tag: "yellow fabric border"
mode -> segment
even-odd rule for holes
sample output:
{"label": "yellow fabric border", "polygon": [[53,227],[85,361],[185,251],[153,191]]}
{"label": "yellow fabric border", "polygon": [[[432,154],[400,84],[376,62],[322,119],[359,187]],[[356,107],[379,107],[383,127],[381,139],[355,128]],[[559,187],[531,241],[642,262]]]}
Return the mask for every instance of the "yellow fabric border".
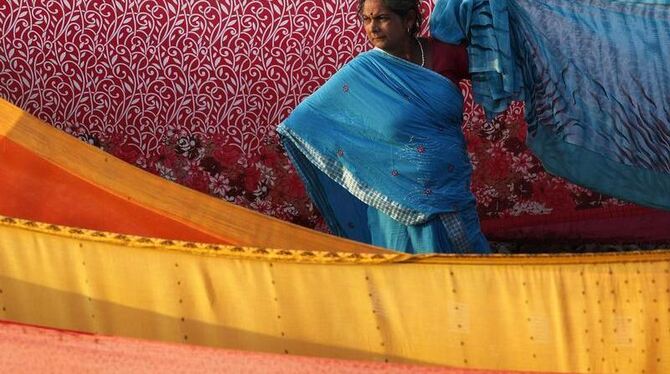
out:
{"label": "yellow fabric border", "polygon": [[315,263],[328,264],[339,263],[362,264],[403,263],[438,264],[505,265],[529,265],[598,264],[632,262],[670,261],[670,250],[666,249],[647,251],[587,253],[541,254],[495,254],[491,255],[457,254],[414,255],[396,252],[383,253],[367,252],[352,253],[327,250],[312,251],[291,249],[224,245],[144,237],[70,227],[8,217],[0,215],[0,225],[28,230],[43,234],[57,235],[61,237],[133,247],[173,251],[210,256],[220,256],[241,259],[253,259],[265,261],[284,261],[300,263]]}
{"label": "yellow fabric border", "polygon": [[57,225],[15,218],[7,217],[0,215],[0,226],[11,227],[34,232],[40,234],[47,234],[69,239],[118,245],[134,248],[140,248],[163,251],[174,251],[182,253],[215,257],[224,257],[234,259],[248,259],[268,261],[285,261],[299,263],[310,263],[333,264],[339,263],[362,264],[378,264],[402,261],[412,256],[404,253],[358,253],[331,251],[325,250],[314,251],[274,248],[264,248],[249,246],[239,246],[203,243],[137,236]]}

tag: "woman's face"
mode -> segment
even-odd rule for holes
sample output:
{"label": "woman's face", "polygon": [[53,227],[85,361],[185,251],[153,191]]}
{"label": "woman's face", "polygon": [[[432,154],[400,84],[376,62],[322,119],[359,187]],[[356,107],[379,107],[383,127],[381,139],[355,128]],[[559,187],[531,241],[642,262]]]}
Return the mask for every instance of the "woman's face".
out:
{"label": "woman's face", "polygon": [[398,15],[385,6],[382,0],[366,0],[361,11],[361,17],[366,34],[373,46],[384,50],[390,53],[401,51],[410,36],[407,29],[412,27],[413,21],[410,16],[403,19]]}

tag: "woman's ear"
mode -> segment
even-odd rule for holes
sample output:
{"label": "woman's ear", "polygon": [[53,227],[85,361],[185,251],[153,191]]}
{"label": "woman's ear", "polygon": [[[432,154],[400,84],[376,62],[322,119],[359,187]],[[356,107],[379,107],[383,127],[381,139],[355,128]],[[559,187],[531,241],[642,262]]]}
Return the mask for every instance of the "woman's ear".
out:
{"label": "woman's ear", "polygon": [[404,22],[405,29],[408,30],[408,33],[411,33],[411,31],[415,26],[417,18],[417,16],[416,11],[412,9],[413,10],[409,10],[405,17]]}

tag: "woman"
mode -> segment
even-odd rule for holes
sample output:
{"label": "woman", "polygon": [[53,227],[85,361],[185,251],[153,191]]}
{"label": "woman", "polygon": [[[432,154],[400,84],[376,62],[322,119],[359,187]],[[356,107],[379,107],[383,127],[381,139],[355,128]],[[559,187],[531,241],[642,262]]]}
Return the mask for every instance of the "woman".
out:
{"label": "woman", "polygon": [[288,153],[303,178],[309,193],[332,231],[341,236],[408,253],[474,252],[487,253],[491,250],[480,229],[473,195],[470,190],[471,167],[461,129],[463,99],[456,81],[467,75],[467,60],[463,47],[447,45],[434,40],[416,38],[422,22],[418,0],[359,0],[359,13],[368,38],[375,48],[359,55],[347,64],[317,91],[301,103],[278,128]]}

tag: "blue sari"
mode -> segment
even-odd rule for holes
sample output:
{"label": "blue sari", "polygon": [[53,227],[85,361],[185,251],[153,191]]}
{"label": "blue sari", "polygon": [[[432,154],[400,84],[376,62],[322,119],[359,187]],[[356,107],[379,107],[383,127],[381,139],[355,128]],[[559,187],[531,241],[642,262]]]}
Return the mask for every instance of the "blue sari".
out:
{"label": "blue sari", "polygon": [[568,0],[438,0],[431,16],[431,29],[433,36],[446,42],[458,43],[465,39],[470,41],[468,49],[475,101],[482,104],[490,116],[503,111],[512,100],[524,100],[528,127],[527,143],[549,172],[602,193],[651,207],[670,209],[670,1],[664,0]]}
{"label": "blue sari", "polygon": [[470,189],[471,166],[461,128],[463,98],[457,85],[441,75],[378,49],[374,49],[359,55],[343,67],[321,87],[299,105],[277,130],[289,155],[304,181],[308,192],[331,230],[335,234],[363,242],[410,253],[471,252],[490,252],[489,246],[480,231],[474,197]]}

